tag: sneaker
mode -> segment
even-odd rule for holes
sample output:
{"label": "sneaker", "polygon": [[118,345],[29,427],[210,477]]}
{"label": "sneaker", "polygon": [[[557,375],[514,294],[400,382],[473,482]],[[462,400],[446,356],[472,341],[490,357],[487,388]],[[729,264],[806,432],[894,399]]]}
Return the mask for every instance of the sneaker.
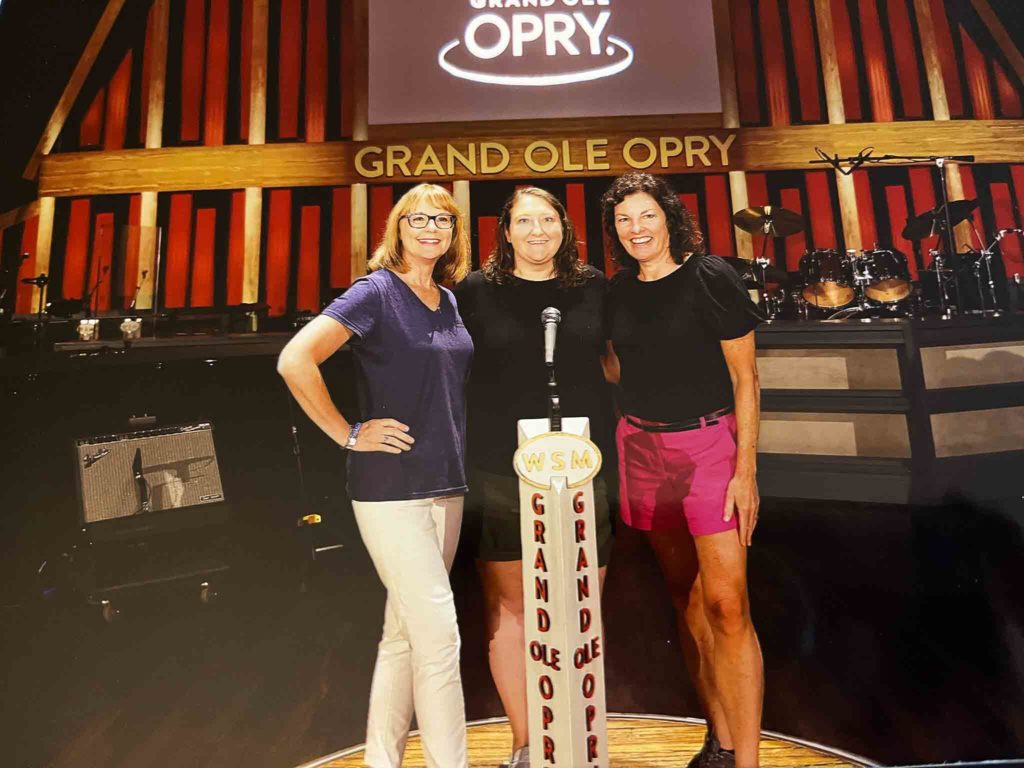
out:
{"label": "sneaker", "polygon": [[499,768],[530,768],[529,749],[529,745],[526,745],[515,751],[511,757],[500,765]]}
{"label": "sneaker", "polygon": [[719,743],[712,730],[709,728],[706,734],[703,746],[699,752],[695,754],[687,766],[687,768],[710,768],[718,764],[710,762],[719,756],[721,748]]}

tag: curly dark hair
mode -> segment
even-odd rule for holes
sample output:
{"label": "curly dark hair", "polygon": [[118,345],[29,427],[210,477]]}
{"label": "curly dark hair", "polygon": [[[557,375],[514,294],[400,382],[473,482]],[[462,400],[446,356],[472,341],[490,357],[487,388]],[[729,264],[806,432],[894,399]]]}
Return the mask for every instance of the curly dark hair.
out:
{"label": "curly dark hair", "polygon": [[495,248],[481,269],[484,276],[488,281],[498,284],[509,283],[515,267],[514,250],[508,239],[507,232],[510,226],[512,209],[519,200],[528,195],[538,197],[547,203],[559,214],[562,230],[562,242],[554,257],[554,270],[564,288],[576,287],[584,282],[591,274],[579,258],[575,229],[561,201],[548,191],[535,187],[524,187],[515,191],[505,202],[498,217]]}
{"label": "curly dark hair", "polygon": [[602,222],[612,247],[613,257],[622,268],[634,272],[638,271],[638,262],[629,255],[621,243],[615,225],[614,208],[630,195],[646,192],[656,201],[664,213],[670,237],[669,249],[674,262],[682,264],[688,254],[704,254],[704,237],[696,220],[669,185],[661,177],[646,173],[631,172],[617,178],[601,198]]}

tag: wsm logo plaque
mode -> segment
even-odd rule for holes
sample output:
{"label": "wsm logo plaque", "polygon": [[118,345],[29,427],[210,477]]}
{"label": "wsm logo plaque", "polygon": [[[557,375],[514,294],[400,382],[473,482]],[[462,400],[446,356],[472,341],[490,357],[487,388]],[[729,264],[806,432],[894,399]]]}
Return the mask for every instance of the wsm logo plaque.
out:
{"label": "wsm logo plaque", "polygon": [[612,19],[611,0],[592,0],[589,4],[576,0],[470,0],[471,8],[478,10],[497,8],[516,11],[505,16],[489,10],[472,17],[461,36],[447,42],[438,52],[438,64],[452,76],[479,83],[508,86],[533,87],[556,86],[608,78],[627,70],[634,62],[634,49],[628,42],[607,32]]}

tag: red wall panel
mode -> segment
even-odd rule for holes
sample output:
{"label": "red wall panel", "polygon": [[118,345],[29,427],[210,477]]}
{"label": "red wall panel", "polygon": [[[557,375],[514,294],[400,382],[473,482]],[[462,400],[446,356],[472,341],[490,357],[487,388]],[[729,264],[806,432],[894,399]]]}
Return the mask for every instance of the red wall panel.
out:
{"label": "red wall panel", "polygon": [[977,46],[965,30],[961,28],[961,35],[965,65],[968,82],[968,87],[973,107],[973,115],[975,119],[990,120],[995,119],[995,106],[985,60]]}
{"label": "red wall panel", "polygon": [[778,0],[759,0],[759,9],[760,31],[763,57],[762,66],[764,74],[768,103],[769,121],[772,126],[782,126],[791,124],[789,104],[789,88],[779,6]]}
{"label": "red wall panel", "polygon": [[993,62],[999,105],[999,110],[1001,118],[1019,118],[1024,116],[1022,105],[1021,95],[1011,82],[1002,66],[997,62]]}
{"label": "red wall panel", "polygon": [[580,183],[566,183],[566,206],[569,217],[573,223],[577,239],[580,259],[584,262],[588,262],[588,249],[585,241],[587,232],[587,224],[586,207],[584,193],[584,185]]}
{"label": "red wall panel", "polygon": [[887,0],[888,15],[892,37],[894,41],[893,49],[896,71],[901,92],[901,97],[904,116],[910,118],[923,117],[924,109],[921,94],[921,76],[913,43],[913,29],[908,11],[906,0]]}
{"label": "red wall panel", "polygon": [[481,266],[485,264],[494,250],[496,243],[496,235],[498,223],[498,218],[493,216],[483,216],[477,218],[477,230],[479,261]]}
{"label": "red wall panel", "polygon": [[331,264],[330,284],[332,288],[348,287],[352,283],[351,264],[351,189],[347,187],[333,189],[332,193]]}
{"label": "red wall panel", "polygon": [[243,303],[245,247],[245,191],[234,191],[231,197],[231,216],[228,253],[227,286],[227,304],[236,305]]}
{"label": "red wall panel", "polygon": [[320,256],[321,208],[315,204],[301,207],[297,297],[296,309],[318,312],[320,308]]}
{"label": "red wall panel", "polygon": [[[1019,227],[1022,223],[1015,214],[1009,185],[1005,183],[992,183],[989,188],[992,199],[995,224],[998,229]],[[1000,249],[1007,275],[1011,276],[1016,273],[1024,273],[1024,252],[1022,248],[1020,235],[1009,235],[1000,240]]]}
{"label": "red wall panel", "polygon": [[287,314],[290,270],[291,218],[292,190],[271,190],[268,217],[266,251],[266,301],[270,308],[269,312],[273,317]]}
{"label": "red wall panel", "polygon": [[91,225],[91,201],[87,199],[76,199],[71,201],[68,228],[67,242],[65,251],[62,293],[65,298],[79,298],[84,297],[89,248]]}
{"label": "red wall panel", "polygon": [[877,122],[893,121],[893,102],[883,37],[877,9],[876,0],[858,0],[863,50],[867,75],[869,94],[872,106],[873,120]]}
{"label": "red wall panel", "polygon": [[102,141],[106,94],[106,88],[99,91],[84,115],[81,123],[79,141],[81,147],[98,147]]}
{"label": "red wall panel", "polygon": [[95,289],[91,301],[92,307],[98,312],[110,309],[111,305],[111,294],[113,254],[115,235],[114,213],[101,213],[96,215],[93,234],[92,253],[88,286],[89,291]]}
{"label": "red wall panel", "polygon": [[36,276],[35,259],[37,244],[39,219],[37,215],[25,221],[22,232],[21,245],[21,253],[29,255],[27,259],[21,262],[18,274],[18,281],[16,291],[16,313],[35,313],[39,307],[33,304],[32,298],[33,286],[21,282],[21,280]]}
{"label": "red wall panel", "polygon": [[209,307],[214,305],[216,229],[217,222],[216,208],[199,208],[196,212],[194,241],[191,274],[191,283],[189,305],[196,307]]}
{"label": "red wall panel", "polygon": [[731,223],[731,207],[727,176],[723,174],[709,174],[704,176],[705,194],[705,203],[707,212],[708,230],[706,234],[708,252],[716,255],[727,256],[735,256],[735,249],[733,239],[733,227]]}
{"label": "red wall panel", "polygon": [[191,193],[177,193],[171,195],[168,224],[166,231],[166,264],[164,280],[164,306],[170,308],[184,307],[186,303],[186,293],[190,261],[192,238],[193,197]]}
{"label": "red wall panel", "polygon": [[139,133],[139,143],[145,146],[146,128],[148,117],[150,75],[152,66],[153,50],[154,11],[155,7],[151,6],[148,16],[144,42],[141,77],[140,118],[138,129]]}
{"label": "red wall panel", "polygon": [[123,307],[126,308],[130,306],[135,296],[136,290],[139,284],[138,276],[140,242],[141,204],[141,195],[132,195],[130,199],[128,228],[125,239],[125,258],[122,280]]}
{"label": "red wall panel", "polygon": [[278,53],[278,99],[279,105],[278,138],[286,139],[298,137],[299,114],[299,93],[302,70],[302,0],[281,0],[280,29],[280,41]]}
{"label": "red wall panel", "polygon": [[305,141],[310,142],[324,142],[326,131],[327,71],[328,64],[327,45],[327,0],[308,0],[306,28],[305,103]]}
{"label": "red wall panel", "polygon": [[208,37],[207,41],[206,88],[203,138],[207,146],[219,146],[224,143],[228,85],[230,37],[230,0],[210,0]]}
{"label": "red wall panel", "polygon": [[391,185],[380,185],[370,187],[369,204],[369,237],[371,253],[383,237],[388,216],[394,203],[394,191]]}
{"label": "red wall panel", "polygon": [[248,140],[251,101],[250,78],[252,59],[252,3],[243,1],[241,16],[240,85],[240,137],[243,142]]}
{"label": "red wall panel", "polygon": [[181,115],[181,141],[186,142],[198,141],[200,137],[201,111],[204,77],[205,29],[205,0],[185,0],[185,9],[182,45],[182,74],[180,99]]}
{"label": "red wall panel", "polygon": [[809,220],[813,242],[816,249],[836,249],[838,244],[834,224],[834,214],[830,192],[830,179],[829,172],[823,171],[805,172],[805,179],[809,208]]}
{"label": "red wall panel", "polygon": [[[959,167],[965,199],[978,199],[978,193],[972,169],[969,166],[963,165]],[[981,207],[975,209],[972,215],[971,220],[975,229],[983,238],[985,235],[985,230],[983,221]],[[978,245],[976,239],[972,234],[972,241],[976,248]]]}
{"label": "red wall panel", "polygon": [[820,122],[822,118],[822,107],[819,97],[819,73],[820,69],[815,42],[815,24],[811,9],[811,0],[789,0],[790,29],[800,104],[801,119],[806,122]]}
{"label": "red wall panel", "polygon": [[[807,251],[807,240],[806,233],[802,231],[784,238],[785,263],[777,265],[789,271],[798,271],[800,258]],[[780,200],[783,207],[798,213],[803,213],[803,208],[800,190],[795,188],[785,188],[780,191]]]}
{"label": "red wall panel", "polygon": [[104,150],[116,150],[124,148],[127,130],[127,116],[130,97],[133,55],[130,50],[122,60],[110,83],[107,97],[104,139]]}
{"label": "red wall panel", "polygon": [[862,249],[873,249],[878,240],[873,207],[873,200],[871,192],[870,180],[867,171],[855,171],[853,174],[862,242]]}
{"label": "red wall panel", "polygon": [[758,81],[757,74],[759,67],[755,54],[754,29],[751,6],[749,0],[731,0],[731,9],[735,61],[736,65],[739,108],[741,122],[745,124],[760,124],[762,120],[758,90]]}
{"label": "red wall panel", "polygon": [[906,222],[908,214],[906,190],[902,185],[890,185],[885,187],[885,195],[890,217],[890,241],[893,248],[907,256],[908,264],[912,279],[918,279],[917,267],[913,254],[913,243],[903,238],[901,233]]}

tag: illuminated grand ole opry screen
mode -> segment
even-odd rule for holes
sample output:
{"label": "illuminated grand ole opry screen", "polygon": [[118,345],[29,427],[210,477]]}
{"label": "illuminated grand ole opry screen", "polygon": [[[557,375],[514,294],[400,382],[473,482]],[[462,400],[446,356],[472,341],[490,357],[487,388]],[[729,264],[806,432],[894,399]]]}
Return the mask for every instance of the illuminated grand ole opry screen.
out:
{"label": "illuminated grand ole opry screen", "polygon": [[370,5],[369,122],[375,124],[634,115],[721,113],[711,0],[427,0],[374,0]]}

